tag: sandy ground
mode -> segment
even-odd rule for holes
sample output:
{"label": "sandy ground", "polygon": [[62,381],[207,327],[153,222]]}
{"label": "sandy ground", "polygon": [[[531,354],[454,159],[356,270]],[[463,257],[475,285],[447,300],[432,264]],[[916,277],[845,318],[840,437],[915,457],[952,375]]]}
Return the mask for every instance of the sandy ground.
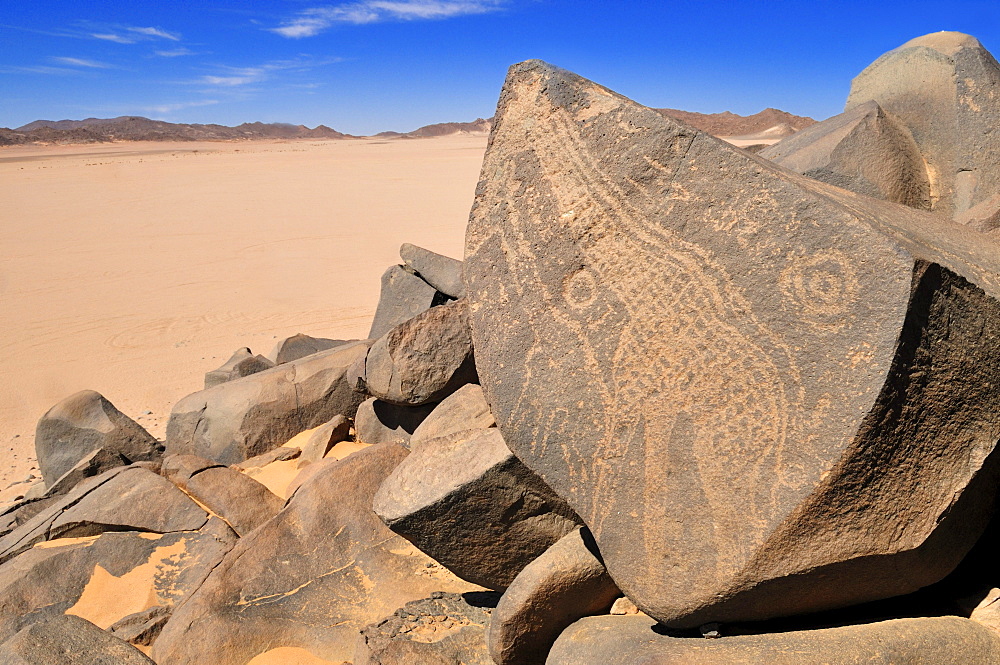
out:
{"label": "sandy ground", "polygon": [[12,147],[0,149],[0,343],[5,362],[0,391],[0,501],[11,499],[29,486],[18,482],[35,473],[33,438],[36,420],[54,403],[83,388],[95,389],[161,439],[172,404],[203,386],[203,373],[222,364],[237,347],[248,346],[256,353],[267,353],[278,340],[299,332],[321,337],[354,338],[366,336],[378,298],[380,274],[398,259],[398,245],[407,241],[461,259],[464,231],[487,138],[467,135],[415,140],[354,140],[311,142],[197,143],[137,143],[94,146]]}

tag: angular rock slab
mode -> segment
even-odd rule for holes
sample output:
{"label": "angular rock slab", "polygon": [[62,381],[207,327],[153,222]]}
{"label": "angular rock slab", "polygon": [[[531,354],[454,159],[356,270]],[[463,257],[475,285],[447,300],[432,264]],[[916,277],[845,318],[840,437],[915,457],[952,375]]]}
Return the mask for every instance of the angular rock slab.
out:
{"label": "angular rock slab", "polygon": [[102,448],[112,453],[120,454],[129,462],[157,459],[162,453],[162,445],[140,425],[117,409],[112,403],[95,391],[85,390],[74,394],[53,407],[40,419],[36,428],[35,447],[40,470],[48,487],[92,452]]}
{"label": "angular rock slab", "polygon": [[411,437],[419,428],[422,423],[438,405],[433,403],[419,406],[402,406],[389,403],[373,397],[360,404],[355,419],[356,440],[365,443],[397,443],[408,448]]}
{"label": "angular rock slab", "polygon": [[974,37],[956,32],[938,32],[916,38],[881,56],[853,79],[845,112],[869,101],[874,101],[910,131],[926,163],[931,187],[932,209],[950,216],[962,216],[977,206],[984,205],[990,210],[980,210],[975,219],[965,218],[967,223],[982,224],[1000,208],[1000,139],[995,132],[1000,123],[1000,64]]}
{"label": "angular rock slab", "polygon": [[512,454],[496,428],[466,431],[426,441],[395,469],[375,494],[373,505],[375,513],[394,531],[403,536],[459,577],[491,589],[504,589],[525,566],[577,526],[579,519],[570,508]]}
{"label": "angular rock slab", "polygon": [[483,429],[495,426],[495,420],[484,397],[482,387],[477,384],[467,384],[456,391],[437,405],[412,433],[410,440],[410,447],[417,447],[424,441],[470,429]]}
{"label": "angular rock slab", "polygon": [[275,363],[263,356],[253,354],[249,348],[244,347],[239,349],[218,369],[207,372],[205,376],[205,389],[211,388],[221,383],[240,378],[274,367]]}
{"label": "angular rock slab", "polygon": [[242,539],[198,591],[176,611],[153,646],[153,660],[174,665],[243,665],[259,654],[278,647],[302,647],[319,658],[337,662],[351,659],[359,630],[410,601],[426,597],[435,591],[465,592],[474,588],[456,579],[385,528],[371,510],[372,496],[388,472],[406,456],[406,450],[392,444],[367,448],[323,469],[298,489],[287,505],[274,519]]}
{"label": "angular rock slab", "polygon": [[405,264],[414,271],[425,281],[438,291],[454,299],[462,298],[464,294],[464,287],[462,275],[462,261],[454,259],[405,242],[401,247],[399,253]]}
{"label": "angular rock slab", "polygon": [[347,343],[347,341],[324,338],[315,338],[302,333],[298,333],[277,343],[266,358],[275,365],[287,363]]}
{"label": "angular rock slab", "polygon": [[390,266],[382,276],[380,298],[368,337],[370,339],[377,339],[396,326],[437,304],[438,294],[435,288],[410,271],[400,266]]}
{"label": "angular rock slab", "polygon": [[956,665],[967,663],[1000,665],[1000,638],[987,628],[965,618],[947,617],[901,619],[869,624],[795,632],[726,637],[718,639],[667,637],[648,617],[633,616],[598,616],[582,619],[563,632],[550,651],[548,665],[696,665],[803,665],[817,663],[828,665]]}
{"label": "angular rock slab", "polygon": [[510,449],[575,509],[592,530],[613,580],[644,612],[677,628],[716,621],[760,619],[841,606],[910,592],[946,576],[977,539],[992,512],[1000,413],[1000,248],[986,237],[937,216],[868,198],[790,173],[570,73],[533,61],[512,66],[501,97],[468,229],[465,271],[477,363],[487,400]]}
{"label": "angular rock slab", "polygon": [[931,208],[930,187],[925,164],[918,147],[907,129],[889,117],[877,103],[869,101],[841,114],[810,126],[761,151],[759,155],[787,168],[821,181],[868,196],[926,210]]}
{"label": "angular rock slab", "polygon": [[40,620],[24,628],[0,646],[0,662],[9,665],[157,665],[135,647],[103,630],[89,621],[73,615],[60,615]]}
{"label": "angular rock slab", "polygon": [[225,465],[235,464],[279,446],[298,433],[324,423],[336,415],[353,416],[363,397],[354,393],[344,377],[347,368],[367,351],[367,343],[359,342],[339,346],[189,395],[174,405],[167,427],[167,453],[197,455]]}

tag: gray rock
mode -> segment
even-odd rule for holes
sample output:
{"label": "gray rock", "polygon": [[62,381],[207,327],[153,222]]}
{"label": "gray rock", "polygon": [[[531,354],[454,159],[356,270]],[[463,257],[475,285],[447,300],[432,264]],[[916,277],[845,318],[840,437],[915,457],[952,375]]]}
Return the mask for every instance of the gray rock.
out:
{"label": "gray rock", "polygon": [[299,458],[302,452],[300,448],[296,447],[286,447],[282,446],[233,465],[232,468],[241,471],[245,471],[263,467],[274,462],[283,461]]}
{"label": "gray rock", "polygon": [[130,461],[120,453],[106,448],[98,448],[79,460],[72,468],[50,484],[44,492],[44,497],[55,497],[65,495],[84,480],[100,475],[112,469],[129,465]]}
{"label": "gray rock", "polygon": [[92,623],[74,615],[61,615],[42,619],[24,628],[0,646],[0,661],[7,665],[157,665],[134,646],[106,632]]}
{"label": "gray rock", "polygon": [[112,624],[107,630],[117,638],[134,645],[149,646],[154,642],[171,616],[171,608],[164,606],[156,605],[145,610],[127,616]]}
{"label": "gray rock", "polygon": [[176,665],[243,665],[259,654],[281,646],[304,648],[318,658],[339,663],[352,657],[359,630],[412,600],[426,597],[434,591],[462,592],[473,589],[446,572],[385,528],[371,510],[373,492],[393,467],[405,457],[407,450],[391,444],[370,447],[328,466],[300,487],[277,517],[241,540],[197,593],[177,609],[152,648],[154,661]]}
{"label": "gray rock", "polygon": [[493,614],[488,633],[489,650],[495,665],[543,665],[551,647],[563,630],[582,617],[607,612],[621,593],[598,557],[592,537],[586,530],[577,529],[566,535],[521,571],[504,594]]}
{"label": "gray rock", "polygon": [[36,430],[35,445],[36,455],[43,479],[48,487],[92,452],[101,449],[122,455],[128,462],[156,459],[162,455],[162,446],[155,438],[129,417],[123,414],[101,395],[94,391],[86,390],[74,394],[51,408],[39,421]]}
{"label": "gray rock", "polygon": [[315,338],[302,333],[298,333],[277,343],[266,358],[275,365],[282,364],[349,343],[349,341],[324,338]]}
{"label": "gray rock", "polygon": [[237,378],[241,378],[274,367],[275,363],[263,356],[253,354],[249,348],[245,347],[239,349],[218,369],[207,372],[205,376],[205,389],[210,388],[214,386]]}
{"label": "gray rock", "polygon": [[387,618],[362,630],[353,661],[354,665],[446,665],[494,665],[486,648],[485,635],[492,611],[500,595],[494,592],[470,592],[463,594],[436,592],[427,599],[410,602]]}
{"label": "gray rock", "polygon": [[611,577],[642,611],[673,627],[787,616],[911,593],[948,575],[976,540],[993,512],[998,461],[994,452],[1000,423],[1000,247],[988,238],[936,215],[861,196],[795,174],[670,119],[580,77],[536,61],[513,66],[502,94],[468,230],[465,272],[477,364],[487,400],[510,449],[575,509],[594,534]]}
{"label": "gray rock", "polygon": [[427,440],[471,429],[483,429],[495,426],[495,420],[484,397],[482,387],[477,384],[468,384],[460,388],[437,405],[412,433],[410,440],[410,447],[415,447]]}
{"label": "gray rock", "polygon": [[408,267],[439,292],[458,300],[464,296],[464,286],[462,276],[462,261],[447,257],[405,242],[400,249],[400,256]]}
{"label": "gray rock", "polygon": [[375,494],[373,508],[385,524],[461,578],[488,588],[503,590],[525,566],[578,525],[577,518],[572,510],[510,452],[496,428],[466,431],[426,441],[395,469]]}
{"label": "gray rock", "polygon": [[360,404],[355,420],[356,440],[365,443],[397,443],[409,447],[411,436],[438,405],[434,403],[420,406],[401,406],[384,402],[373,397]]}
{"label": "gray rock", "polygon": [[367,393],[383,401],[401,405],[414,406],[440,401],[465,384],[477,382],[472,343],[468,320],[468,308],[463,300],[430,309],[397,326],[376,341],[366,356],[362,380]]}
{"label": "gray rock", "polygon": [[930,184],[923,158],[909,131],[891,118],[872,100],[846,112],[810,126],[761,151],[760,155],[796,172],[865,195],[921,209],[931,209]]}
{"label": "gray rock", "polygon": [[994,665],[1000,663],[1000,637],[969,619],[957,617],[901,619],[868,624],[795,632],[727,637],[716,639],[670,637],[647,616],[598,616],[582,619],[565,630],[555,643],[546,662],[550,665],[711,665],[800,665],[816,663],[827,665],[955,665],[967,663]]}
{"label": "gray rock", "polygon": [[341,415],[337,415],[329,421],[315,429],[303,445],[301,457],[305,462],[315,462],[321,460],[333,446],[340,442],[348,440],[352,426],[352,420]]}
{"label": "gray rock", "polygon": [[346,344],[190,395],[174,405],[167,427],[167,453],[172,454],[192,454],[228,465],[244,461],[281,445],[300,432],[322,424],[337,415],[353,416],[362,397],[353,391],[345,379],[345,370],[367,351],[367,343]]}
{"label": "gray rock", "polygon": [[437,299],[437,292],[435,288],[409,271],[398,265],[389,267],[382,276],[380,297],[368,338],[376,340],[398,325],[433,306]]}

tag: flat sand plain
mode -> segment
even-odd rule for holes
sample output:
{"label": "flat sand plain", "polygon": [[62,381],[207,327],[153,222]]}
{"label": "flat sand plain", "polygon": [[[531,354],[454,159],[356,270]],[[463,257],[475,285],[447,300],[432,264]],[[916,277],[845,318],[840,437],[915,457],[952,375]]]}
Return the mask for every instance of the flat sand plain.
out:
{"label": "flat sand plain", "polygon": [[220,365],[240,346],[265,355],[279,339],[298,333],[344,339],[365,337],[377,303],[381,273],[399,261],[398,246],[407,241],[456,258],[462,257],[465,227],[486,145],[486,136],[457,135],[427,139],[217,143],[131,143],[73,146],[17,146],[0,149],[0,345],[3,367],[0,391],[0,503],[26,490],[27,484],[9,485],[36,473],[33,442],[35,422],[50,406],[80,389],[95,389],[161,439],[171,407],[180,398],[203,387],[203,373]]}

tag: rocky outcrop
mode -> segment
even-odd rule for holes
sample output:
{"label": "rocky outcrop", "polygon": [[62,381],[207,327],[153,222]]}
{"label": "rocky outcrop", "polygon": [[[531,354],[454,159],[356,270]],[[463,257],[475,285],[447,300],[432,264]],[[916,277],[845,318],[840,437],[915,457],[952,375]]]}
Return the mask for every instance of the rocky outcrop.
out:
{"label": "rocky outcrop", "polygon": [[136,648],[103,630],[89,621],[73,615],[58,615],[37,621],[24,628],[0,646],[0,660],[7,665],[105,665],[112,663],[119,665],[157,665]]}
{"label": "rocky outcrop", "polygon": [[405,264],[421,278],[441,293],[456,300],[464,296],[464,285],[462,279],[462,262],[405,242],[401,247],[399,253]]}
{"label": "rocky outcrop", "polygon": [[274,366],[303,358],[310,355],[348,343],[348,341],[323,338],[315,338],[301,333],[278,342],[266,357]]}
{"label": "rocky outcrop", "polygon": [[249,348],[243,347],[234,352],[232,356],[218,369],[207,372],[205,376],[205,388],[207,389],[231,380],[244,377],[274,367],[275,363],[261,355],[254,355]]}
{"label": "rocky outcrop", "polygon": [[400,266],[390,266],[381,278],[381,291],[378,306],[368,335],[368,339],[378,339],[398,325],[432,307],[438,299],[437,290],[412,272]]}

